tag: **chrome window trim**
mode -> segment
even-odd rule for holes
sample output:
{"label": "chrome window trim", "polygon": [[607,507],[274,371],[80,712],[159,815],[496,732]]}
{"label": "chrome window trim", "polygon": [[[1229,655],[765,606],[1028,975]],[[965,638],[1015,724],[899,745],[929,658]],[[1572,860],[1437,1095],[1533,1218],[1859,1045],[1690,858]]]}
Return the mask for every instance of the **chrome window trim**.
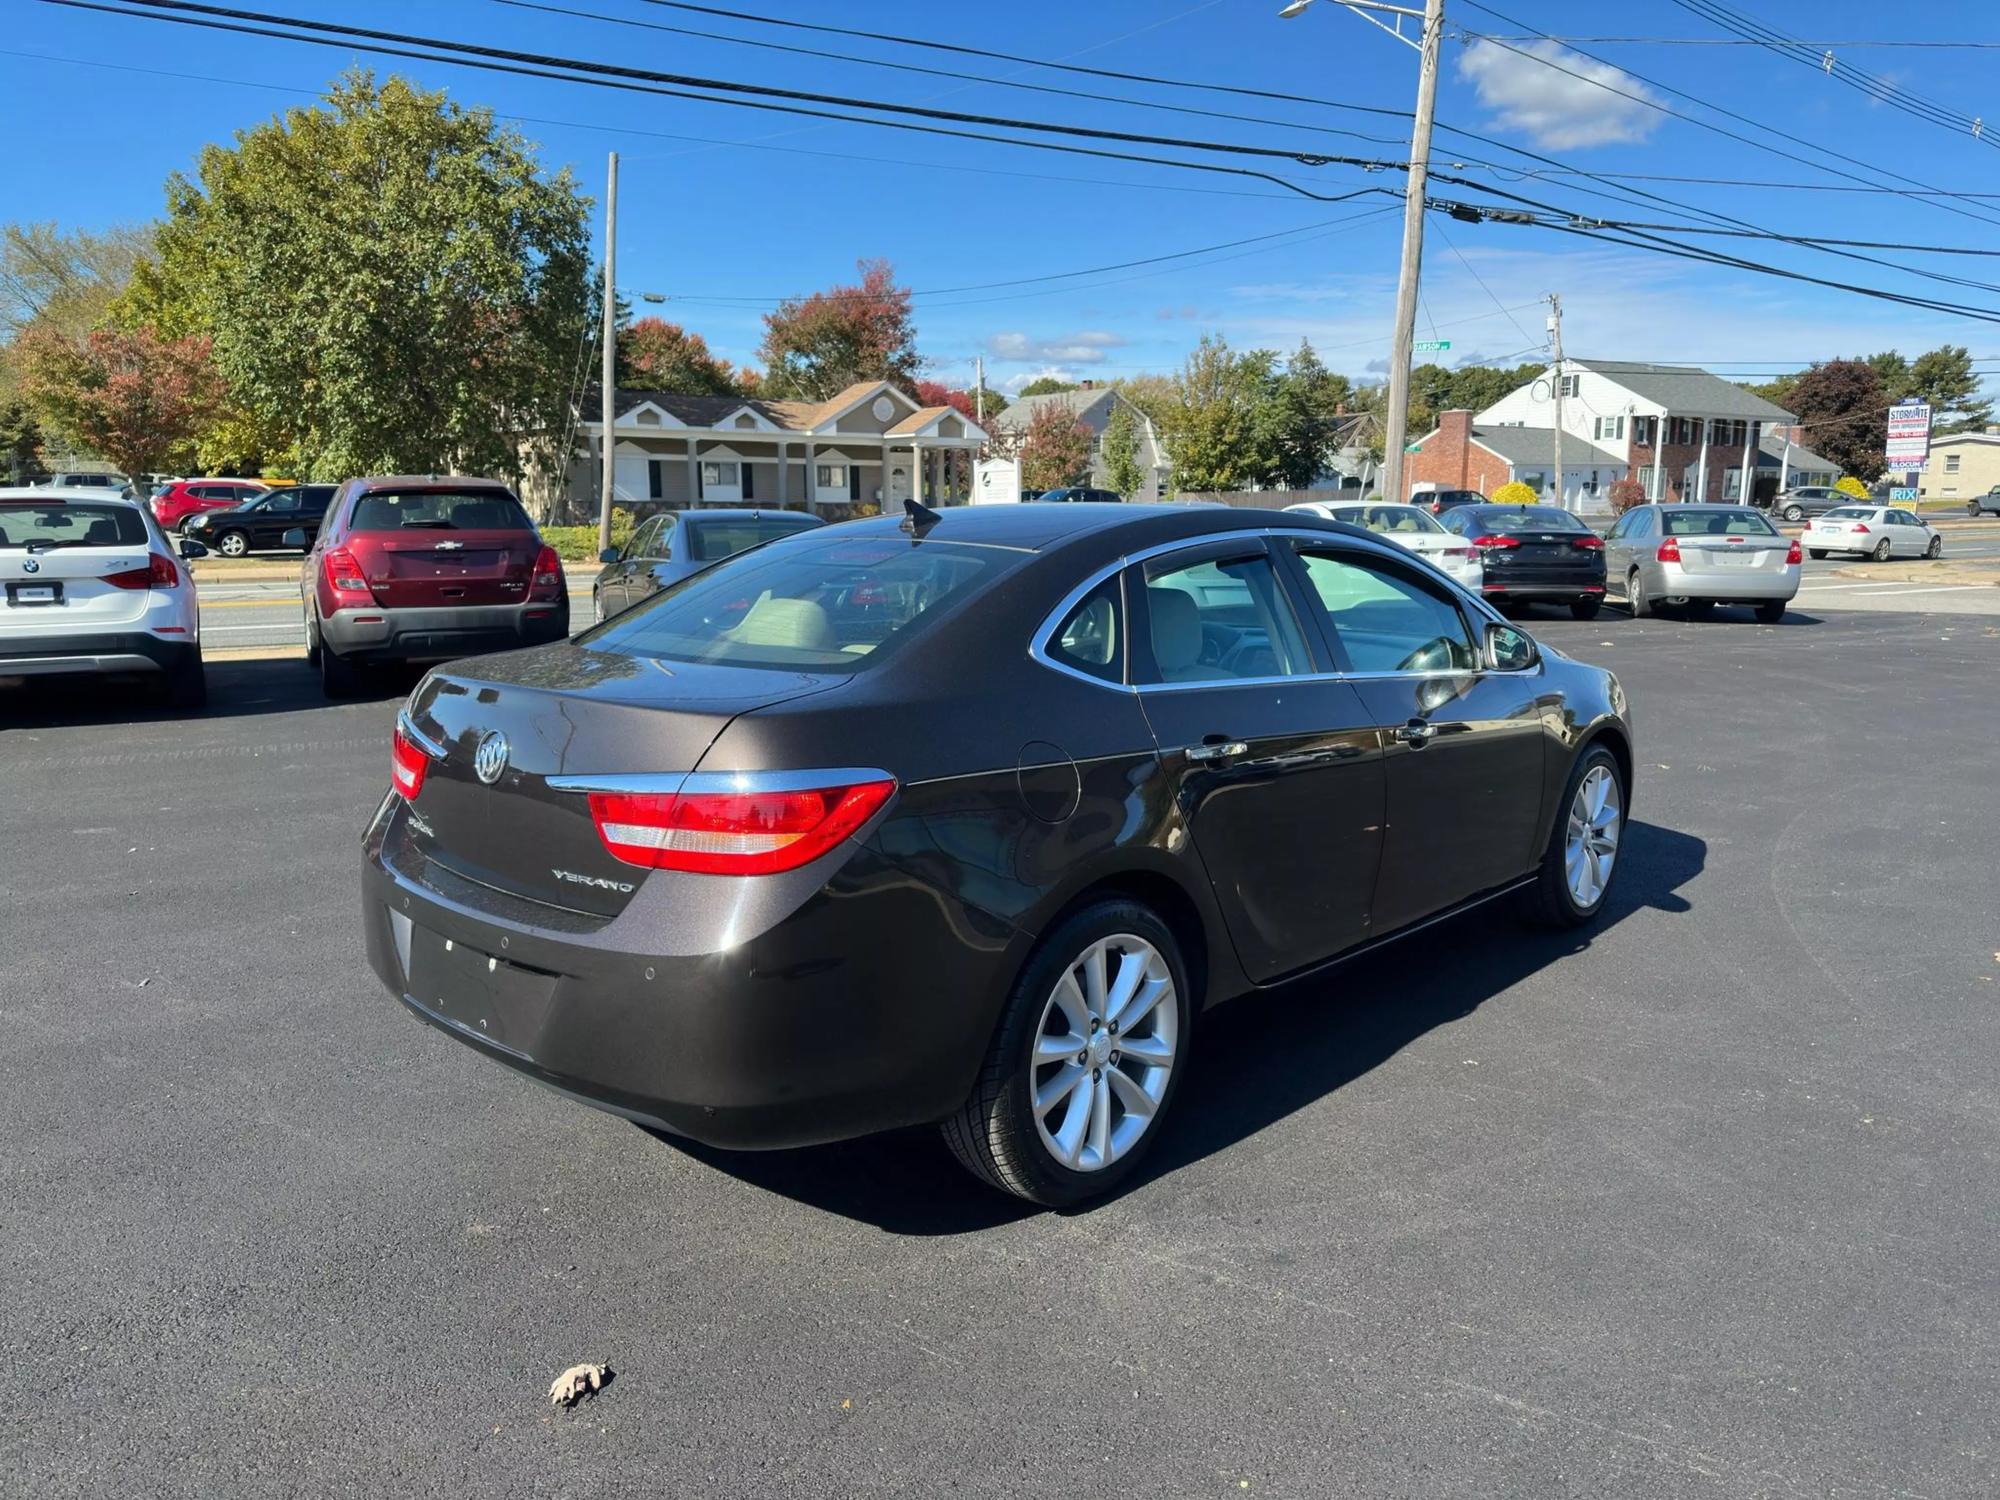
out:
{"label": "chrome window trim", "polygon": [[404,737],[424,752],[430,759],[441,761],[447,758],[448,750],[446,746],[418,729],[406,710],[398,713],[397,726]]}
{"label": "chrome window trim", "polygon": [[545,782],[554,791],[570,793],[687,794],[746,793],[804,791],[897,779],[879,768],[827,768],[800,770],[760,770],[685,772],[638,772],[553,776]]}

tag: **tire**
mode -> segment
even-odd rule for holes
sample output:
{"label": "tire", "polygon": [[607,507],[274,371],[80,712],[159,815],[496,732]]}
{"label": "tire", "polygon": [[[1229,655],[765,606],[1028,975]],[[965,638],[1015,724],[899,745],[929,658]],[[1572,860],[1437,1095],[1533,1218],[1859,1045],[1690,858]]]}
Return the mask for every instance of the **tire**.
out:
{"label": "tire", "polygon": [[1756,619],[1761,623],[1776,624],[1782,622],[1787,610],[1787,600],[1771,600],[1758,603],[1755,608]]}
{"label": "tire", "polygon": [[1643,619],[1653,617],[1656,612],[1652,601],[1644,594],[1638,570],[1634,569],[1628,576],[1626,583],[1626,596],[1634,619]]}
{"label": "tire", "polygon": [[[1001,1190],[1047,1207],[1066,1207],[1113,1191],[1131,1175],[1158,1137],[1187,1063],[1192,1014],[1190,984],[1175,934],[1151,908],[1127,898],[1095,901],[1062,922],[1035,947],[1014,984],[971,1096],[940,1128],[952,1152],[972,1174]],[[1123,963],[1139,962],[1127,1005],[1150,993],[1156,996],[1141,1020],[1127,1021],[1134,1044],[1164,1057],[1161,1065],[1135,1064],[1123,1037],[1105,1027],[1104,1009],[1116,1007]],[[1086,1000],[1088,959],[1104,953],[1103,1004]],[[1045,1113],[1034,1108],[1036,1088],[1049,1099]],[[1064,1137],[1074,1134],[1074,1157],[1066,1160]],[[1132,1110],[1126,1101],[1146,1100],[1147,1114]]]}
{"label": "tire", "polygon": [[361,690],[362,682],[360,669],[335,652],[323,642],[319,642],[316,656],[322,690],[328,699],[343,699],[351,697]]}
{"label": "tire", "polygon": [[1981,513],[1981,508],[1977,502],[1972,502],[1967,504],[1967,513],[1969,517],[1978,517]]}
{"label": "tire", "polygon": [[[1601,744],[1589,747],[1579,757],[1567,781],[1547,847],[1535,874],[1535,882],[1523,892],[1522,913],[1536,925],[1555,928],[1580,926],[1595,917],[1601,909],[1621,863],[1619,856],[1625,832],[1626,785],[1615,756]],[[1586,837],[1594,831],[1596,838],[1588,841],[1589,849],[1597,850],[1609,833],[1608,869],[1594,853],[1588,860],[1588,869],[1599,878],[1592,895],[1589,883],[1571,878],[1570,845],[1575,812],[1590,800],[1582,796],[1585,785],[1599,771],[1604,772],[1615,799],[1608,824],[1598,824],[1606,804],[1600,804],[1584,830]],[[1593,791],[1605,782],[1592,780]]]}
{"label": "tire", "polygon": [[182,712],[203,708],[208,700],[204,666],[198,648],[179,660],[165,673],[160,688],[161,699],[169,707]]}
{"label": "tire", "polygon": [[1574,600],[1569,607],[1573,618],[1579,621],[1588,621],[1596,618],[1600,612],[1602,600],[1596,597]]}
{"label": "tire", "polygon": [[1823,560],[1827,557],[1828,553],[1827,549],[1821,548],[1808,549],[1810,557],[1815,560]]}
{"label": "tire", "polygon": [[1785,507],[1782,513],[1782,518],[1787,521],[1795,522],[1804,519],[1805,515],[1803,507],[1793,504]]}
{"label": "tire", "polygon": [[247,535],[237,529],[224,532],[217,540],[216,549],[222,556],[233,558],[245,556],[250,549]]}
{"label": "tire", "polygon": [[1878,562],[1885,562],[1891,559],[1892,546],[1889,538],[1883,536],[1874,547],[1872,553],[1873,559]]}
{"label": "tire", "polygon": [[1934,560],[1942,556],[1942,536],[1933,536],[1930,541],[1925,553],[1926,558]]}

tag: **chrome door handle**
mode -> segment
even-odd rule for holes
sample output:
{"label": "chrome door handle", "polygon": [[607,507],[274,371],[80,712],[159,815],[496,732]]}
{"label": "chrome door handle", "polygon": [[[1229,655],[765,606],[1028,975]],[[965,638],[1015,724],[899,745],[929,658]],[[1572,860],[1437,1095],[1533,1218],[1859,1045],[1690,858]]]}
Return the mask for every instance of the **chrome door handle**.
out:
{"label": "chrome door handle", "polygon": [[1248,747],[1244,741],[1231,741],[1205,743],[1188,747],[1184,752],[1186,759],[1192,762],[1203,763],[1221,761],[1247,753]]}
{"label": "chrome door handle", "polygon": [[1434,726],[1419,720],[1413,720],[1394,731],[1394,738],[1418,748],[1428,744],[1437,732]]}

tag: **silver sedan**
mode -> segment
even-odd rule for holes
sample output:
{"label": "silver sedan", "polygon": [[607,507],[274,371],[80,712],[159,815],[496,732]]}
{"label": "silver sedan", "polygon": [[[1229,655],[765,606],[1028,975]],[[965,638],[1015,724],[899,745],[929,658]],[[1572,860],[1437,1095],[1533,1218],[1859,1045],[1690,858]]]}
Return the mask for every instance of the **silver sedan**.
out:
{"label": "silver sedan", "polygon": [[1943,536],[1912,510],[1858,503],[1833,509],[1809,522],[1799,541],[1816,560],[1836,552],[1889,561],[1893,556],[1938,558],[1943,552]]}
{"label": "silver sedan", "polygon": [[1738,505],[1671,504],[1638,506],[1626,512],[1606,537],[1607,587],[1624,593],[1635,617],[1647,617],[1666,604],[1700,614],[1717,603],[1750,604],[1762,622],[1777,623],[1799,590],[1803,562],[1800,544],[1781,535],[1761,511]]}

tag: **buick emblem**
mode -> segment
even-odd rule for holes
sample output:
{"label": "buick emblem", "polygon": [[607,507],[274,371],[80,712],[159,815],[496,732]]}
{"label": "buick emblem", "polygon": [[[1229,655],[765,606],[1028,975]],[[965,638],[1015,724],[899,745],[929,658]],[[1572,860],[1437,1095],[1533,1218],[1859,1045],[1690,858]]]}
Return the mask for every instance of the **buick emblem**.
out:
{"label": "buick emblem", "polygon": [[474,759],[474,770],[481,783],[490,785],[496,783],[507,768],[509,747],[506,737],[500,731],[489,731],[477,744]]}
{"label": "buick emblem", "polygon": [[33,558],[26,558],[22,565],[25,572],[31,574],[39,573],[41,567],[40,562]]}

